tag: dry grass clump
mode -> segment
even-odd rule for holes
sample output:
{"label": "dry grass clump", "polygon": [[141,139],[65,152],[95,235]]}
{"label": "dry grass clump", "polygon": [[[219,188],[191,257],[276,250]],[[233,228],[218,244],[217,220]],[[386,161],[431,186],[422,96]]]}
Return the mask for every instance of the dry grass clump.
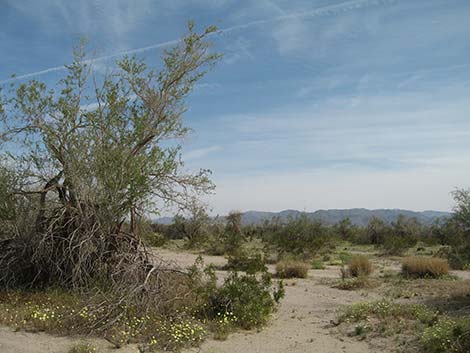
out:
{"label": "dry grass clump", "polygon": [[372,273],[373,269],[372,265],[367,257],[363,255],[356,255],[351,258],[351,259],[348,264],[348,271],[351,277],[361,277],[370,275]]}
{"label": "dry grass clump", "polygon": [[278,262],[276,266],[276,273],[277,277],[282,278],[307,278],[309,268],[310,268],[309,264],[301,261],[293,260],[283,260]]}
{"label": "dry grass clump", "polygon": [[449,274],[449,265],[447,260],[438,258],[414,256],[415,257],[409,257],[404,259],[402,265],[402,273],[407,276],[414,277],[429,278],[437,278]]}

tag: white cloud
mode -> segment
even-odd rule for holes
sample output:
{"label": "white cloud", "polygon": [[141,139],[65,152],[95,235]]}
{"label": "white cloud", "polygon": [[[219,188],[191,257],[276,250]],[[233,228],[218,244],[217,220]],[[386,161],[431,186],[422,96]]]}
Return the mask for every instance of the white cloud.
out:
{"label": "white cloud", "polygon": [[[73,33],[78,33],[84,35],[91,35],[98,33],[105,36],[105,41],[111,41],[120,49],[124,48],[125,35],[137,27],[142,19],[150,14],[152,0],[126,1],[128,0],[97,0],[93,1],[85,0],[64,1],[60,0],[27,0],[21,1],[11,0],[7,0],[8,4],[23,13],[30,17],[40,21],[44,30],[51,32],[67,30]],[[63,21],[57,21],[58,18]]]}
{"label": "white cloud", "polygon": [[191,161],[197,159],[201,159],[199,158],[205,157],[212,153],[221,150],[220,146],[211,146],[209,147],[202,148],[191,150],[189,151],[184,153],[183,159],[187,161]]}

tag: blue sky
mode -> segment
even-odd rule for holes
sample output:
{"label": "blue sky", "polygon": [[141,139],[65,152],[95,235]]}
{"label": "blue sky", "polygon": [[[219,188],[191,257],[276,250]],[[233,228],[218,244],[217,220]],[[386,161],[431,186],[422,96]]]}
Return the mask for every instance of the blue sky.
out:
{"label": "blue sky", "polygon": [[198,27],[214,24],[225,31],[213,37],[216,51],[224,53],[223,61],[199,85],[189,100],[189,110],[184,119],[195,131],[185,140],[184,155],[187,169],[211,168],[217,192],[208,199],[214,213],[224,213],[232,209],[280,210],[290,208],[305,210],[358,207],[450,210],[452,206],[450,191],[455,187],[470,187],[470,1],[466,0],[237,0],[73,0],[0,0],[0,82],[6,83],[12,73],[34,77],[53,84],[61,74],[60,67],[70,61],[72,47],[81,36],[87,36],[94,57],[106,57],[94,63],[98,71],[110,70],[117,54],[133,50],[151,64],[157,65],[165,44],[181,37],[188,19],[193,19]]}

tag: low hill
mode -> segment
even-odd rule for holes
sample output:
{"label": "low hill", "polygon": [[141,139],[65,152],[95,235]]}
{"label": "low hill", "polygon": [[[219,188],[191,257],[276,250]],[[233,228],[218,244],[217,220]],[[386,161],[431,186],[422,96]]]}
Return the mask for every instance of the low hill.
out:
{"label": "low hill", "polygon": [[[242,221],[243,225],[256,224],[260,224],[275,217],[283,221],[298,217],[302,214],[306,214],[308,218],[321,221],[328,224],[334,224],[344,219],[349,218],[354,225],[366,225],[372,217],[377,217],[388,223],[396,221],[400,214],[410,218],[416,218],[421,224],[430,224],[441,218],[445,218],[450,217],[451,213],[447,212],[433,211],[420,211],[422,212],[398,209],[378,209],[372,210],[361,208],[356,208],[352,209],[340,209],[318,210],[314,212],[304,212],[296,210],[286,210],[278,212],[252,211],[243,212]],[[157,223],[169,224],[173,221],[171,217],[165,217],[156,220]]]}

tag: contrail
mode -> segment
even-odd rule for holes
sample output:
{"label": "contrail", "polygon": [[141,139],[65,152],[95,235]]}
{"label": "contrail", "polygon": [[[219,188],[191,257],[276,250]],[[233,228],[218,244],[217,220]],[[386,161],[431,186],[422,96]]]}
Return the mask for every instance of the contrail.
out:
{"label": "contrail", "polygon": [[[340,12],[344,12],[377,5],[393,2],[397,0],[351,0],[342,3],[320,7],[309,11],[295,12],[267,19],[253,21],[243,24],[233,26],[218,30],[212,34],[221,34],[266,24],[284,21],[298,18],[317,17],[332,15]],[[176,39],[144,47],[124,51],[87,60],[85,61],[88,63],[98,62],[125,55],[134,54],[165,47],[179,43],[181,39]],[[12,77],[8,79],[0,80],[0,85],[28,78],[64,70],[64,65]]]}

